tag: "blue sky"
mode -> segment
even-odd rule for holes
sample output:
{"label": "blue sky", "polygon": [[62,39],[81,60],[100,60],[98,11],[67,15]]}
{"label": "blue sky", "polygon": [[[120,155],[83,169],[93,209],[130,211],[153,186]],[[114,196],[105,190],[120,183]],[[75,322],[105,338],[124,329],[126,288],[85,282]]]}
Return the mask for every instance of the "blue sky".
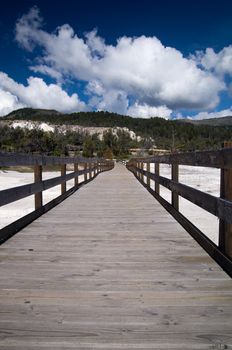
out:
{"label": "blue sky", "polygon": [[15,109],[25,107],[52,108],[65,112],[96,110],[106,110],[138,117],[158,116],[166,118],[192,117],[196,118],[221,117],[232,113],[232,45],[232,1],[186,0],[100,1],[33,1],[29,0],[15,1],[9,0],[1,5],[0,22],[0,115],[4,115]]}

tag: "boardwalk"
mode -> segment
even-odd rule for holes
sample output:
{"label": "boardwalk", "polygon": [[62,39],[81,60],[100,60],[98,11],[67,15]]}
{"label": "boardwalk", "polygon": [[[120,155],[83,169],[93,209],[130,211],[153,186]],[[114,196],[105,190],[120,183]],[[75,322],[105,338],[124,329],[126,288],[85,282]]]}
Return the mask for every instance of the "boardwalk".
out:
{"label": "boardwalk", "polygon": [[12,350],[115,349],[232,349],[232,281],[184,230],[137,181],[123,166],[118,166],[112,171],[101,174],[93,181],[27,227],[0,247],[0,349]]}

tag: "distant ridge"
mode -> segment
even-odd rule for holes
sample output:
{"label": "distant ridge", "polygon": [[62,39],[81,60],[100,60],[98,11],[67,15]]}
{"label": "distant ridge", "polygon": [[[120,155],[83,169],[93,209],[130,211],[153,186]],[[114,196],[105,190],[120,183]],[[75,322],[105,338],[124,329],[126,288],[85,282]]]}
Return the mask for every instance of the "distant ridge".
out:
{"label": "distant ridge", "polygon": [[224,116],[226,117],[217,118],[213,118],[197,120],[189,119],[182,119],[178,121],[190,123],[196,125],[202,125],[219,126],[232,126],[232,116]]}
{"label": "distant ridge", "polygon": [[122,127],[127,125],[125,124],[149,124],[148,120],[156,120],[160,123],[164,122],[164,124],[168,122],[175,123],[186,123],[195,125],[224,126],[232,126],[232,116],[227,116],[219,118],[213,118],[197,120],[191,119],[166,120],[162,118],[154,117],[148,119],[138,118],[134,118],[129,116],[121,115],[114,113],[106,112],[102,111],[96,112],[88,112],[64,113],[59,112],[55,110],[27,108],[23,108],[13,111],[6,116],[1,118],[0,119],[5,120],[26,120],[41,121],[60,124],[77,124],[85,126],[99,126],[114,127],[118,126]]}
{"label": "distant ridge", "polygon": [[51,110],[47,109],[41,109],[27,108],[24,108],[20,109],[13,111],[3,118],[6,119],[21,119],[25,118],[27,119],[31,117],[31,118],[35,118],[40,116],[43,115],[41,116],[61,115],[62,113],[52,109]]}

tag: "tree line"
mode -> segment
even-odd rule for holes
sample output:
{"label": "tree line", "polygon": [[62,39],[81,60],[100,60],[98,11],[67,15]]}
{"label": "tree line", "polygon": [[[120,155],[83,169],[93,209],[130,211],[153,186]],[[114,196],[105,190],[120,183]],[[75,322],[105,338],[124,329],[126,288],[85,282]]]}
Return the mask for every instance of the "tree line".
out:
{"label": "tree line", "polygon": [[146,119],[129,117],[107,112],[81,112],[69,114],[64,114],[54,111],[25,108],[11,113],[2,120],[26,120],[50,123],[54,125],[79,125],[87,127],[106,127],[113,128],[117,127],[126,128],[133,131],[143,139],[139,142],[131,140],[128,133],[120,131],[116,137],[110,130],[104,136],[102,141],[96,135],[90,136],[90,135],[77,132],[67,132],[65,135],[57,132],[53,133],[49,133],[34,129],[29,131],[21,129],[12,130],[6,127],[1,127],[0,144],[1,149],[14,150],[28,152],[37,152],[49,154],[67,154],[69,149],[73,148],[87,156],[97,155],[101,156],[106,153],[118,158],[129,156],[129,148],[142,148],[149,149],[155,146],[162,149],[182,151],[207,150],[218,149],[224,141],[232,140],[232,126],[220,126],[198,125],[176,120],[166,120],[162,118],[154,118]]}
{"label": "tree line", "polygon": [[102,139],[99,139],[97,134],[90,135],[86,133],[68,131],[64,134],[57,131],[53,132],[46,132],[37,128],[29,130],[29,129],[17,127],[18,128],[13,128],[6,125],[0,125],[0,151],[14,152],[35,153],[58,156],[65,155],[69,155],[71,152],[77,155],[81,154],[85,157],[91,157],[95,156],[109,158],[127,158],[129,155],[129,149],[139,147],[139,143],[135,140],[131,140],[129,133],[123,130],[117,130],[117,134],[113,133],[111,129],[103,133]]}

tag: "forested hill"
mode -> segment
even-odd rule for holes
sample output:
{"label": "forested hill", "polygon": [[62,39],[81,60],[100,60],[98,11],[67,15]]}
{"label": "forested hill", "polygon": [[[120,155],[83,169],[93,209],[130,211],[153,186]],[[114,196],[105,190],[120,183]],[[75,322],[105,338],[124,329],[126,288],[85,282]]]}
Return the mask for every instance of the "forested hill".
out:
{"label": "forested hill", "polygon": [[180,150],[211,149],[219,148],[224,140],[232,140],[232,126],[228,125],[215,126],[205,124],[186,122],[179,120],[166,120],[162,118],[149,118],[151,119],[135,118],[129,117],[107,112],[81,112],[69,114],[63,114],[53,110],[46,110],[26,108],[12,112],[1,120],[28,120],[44,122],[52,124],[62,125],[64,124],[71,125],[111,127],[126,127],[144,138],[148,138],[150,137],[154,140],[157,147],[161,148],[170,149],[174,144],[174,147]]}
{"label": "forested hill", "polygon": [[[116,127],[114,126],[126,127],[133,124],[134,119],[128,116],[119,115],[115,113],[103,112],[79,112],[75,113],[67,114],[60,113],[54,110],[35,109],[29,108],[24,108],[12,112],[2,119],[13,120],[26,120],[46,122],[53,124],[61,125],[61,124],[89,126],[100,127]],[[139,121],[143,121],[145,119],[135,119]]]}
{"label": "forested hill", "polygon": [[[166,121],[162,118],[152,118],[148,119],[140,118],[133,118],[131,117],[103,111],[97,112],[80,112],[68,114],[61,113],[55,110],[38,109],[28,108],[24,108],[12,112],[2,119],[19,120],[27,120],[48,122],[54,124],[69,124],[74,125],[76,124],[84,126],[98,126],[113,127],[117,126],[124,127],[133,127],[149,124],[163,123],[166,124]],[[186,119],[182,119],[170,121],[176,123],[185,123],[197,125],[220,126],[232,126],[232,116],[227,116],[225,117],[217,118],[213,118],[198,120]]]}

